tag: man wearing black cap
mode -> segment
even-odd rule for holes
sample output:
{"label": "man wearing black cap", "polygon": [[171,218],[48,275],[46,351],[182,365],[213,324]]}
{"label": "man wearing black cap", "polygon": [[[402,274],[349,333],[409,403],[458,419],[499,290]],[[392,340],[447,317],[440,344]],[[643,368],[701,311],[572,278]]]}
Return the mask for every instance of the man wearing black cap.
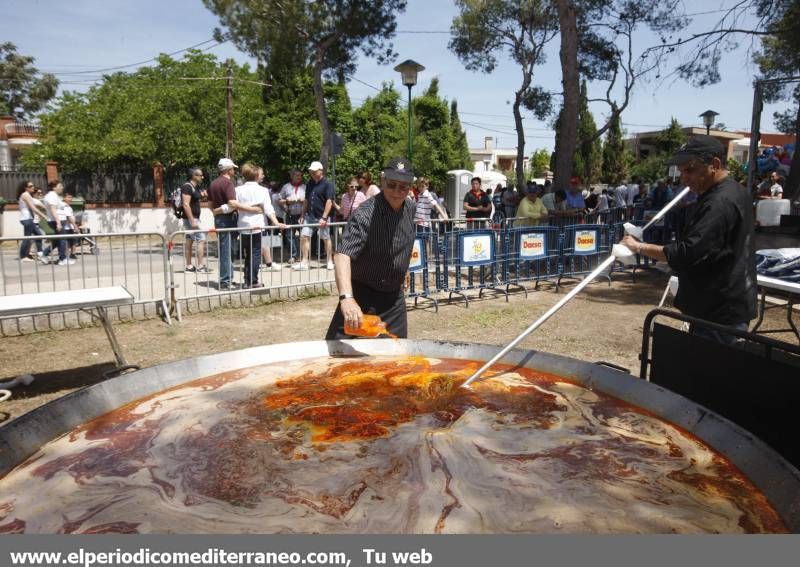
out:
{"label": "man wearing black cap", "polygon": [[[698,135],[692,138],[677,151],[668,164],[678,166],[683,183],[699,196],[694,211],[678,241],[666,245],[644,244],[627,235],[621,243],[636,253],[667,262],[678,275],[679,287],[674,305],[685,314],[746,331],[749,321],[756,316],[757,287],[755,265],[754,227],[750,196],[742,186],[729,176],[726,168],[725,151],[721,143],[711,136]],[[734,343],[735,337],[727,334],[695,328],[692,333],[726,344]]]}
{"label": "man wearing black cap", "polygon": [[401,338],[407,337],[407,319],[403,287],[409,264],[416,231],[414,220],[416,204],[407,195],[414,178],[411,162],[396,158],[390,161],[383,170],[380,193],[364,202],[351,216],[340,241],[334,258],[336,283],[339,291],[339,305],[328,328],[326,340],[348,338],[344,333],[345,321],[354,327],[360,327],[364,312],[378,315],[386,324],[389,332]]}

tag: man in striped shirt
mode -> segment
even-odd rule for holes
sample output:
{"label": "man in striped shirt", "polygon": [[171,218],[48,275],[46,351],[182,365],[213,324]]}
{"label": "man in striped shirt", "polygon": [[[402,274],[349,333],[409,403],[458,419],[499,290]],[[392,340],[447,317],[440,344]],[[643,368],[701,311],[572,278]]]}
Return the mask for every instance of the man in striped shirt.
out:
{"label": "man in striped shirt", "polygon": [[411,164],[407,160],[395,158],[383,170],[380,193],[365,201],[352,215],[344,231],[334,259],[336,281],[339,292],[339,303],[326,335],[327,340],[349,338],[344,332],[345,322],[354,327],[360,327],[364,312],[380,316],[390,333],[402,338],[408,336],[405,300],[403,288],[415,237],[414,217],[416,206],[414,201],[406,198],[414,176]]}

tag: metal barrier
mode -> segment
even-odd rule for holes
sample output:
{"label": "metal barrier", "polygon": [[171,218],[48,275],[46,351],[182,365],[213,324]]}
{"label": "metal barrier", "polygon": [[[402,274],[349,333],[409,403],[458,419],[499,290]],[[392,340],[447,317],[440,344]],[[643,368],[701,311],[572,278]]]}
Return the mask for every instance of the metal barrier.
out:
{"label": "metal barrier", "polygon": [[[324,228],[320,224],[288,225],[284,228],[272,226],[263,229],[231,228],[184,230],[174,232],[168,236],[169,270],[171,275],[170,308],[180,321],[182,314],[182,305],[192,304],[200,308],[205,304],[210,310],[216,302],[219,306],[234,299],[251,302],[256,298],[274,298],[271,290],[285,290],[322,285],[328,287],[335,281],[332,259],[346,223],[330,223]],[[300,233],[304,230],[312,233],[309,237],[298,236],[304,262],[292,257],[286,231]],[[326,228],[330,235],[331,248],[330,263],[325,250],[325,239],[320,238],[320,230]],[[202,263],[197,253],[196,235],[201,235],[203,254]],[[192,259],[187,262],[188,252],[192,252]]]}
{"label": "metal barrier", "polygon": [[[502,258],[498,259],[500,231],[492,228],[488,219],[474,219],[460,223],[453,223],[439,240],[438,259],[442,266],[441,272],[445,277],[437,278],[437,289],[448,293],[448,299],[452,299],[453,295],[459,295],[469,306],[469,298],[463,291],[478,289],[480,298],[486,288],[504,293],[508,301],[508,292],[502,289],[499,275]],[[452,272],[453,278],[452,282],[450,276]],[[480,228],[485,225],[489,228]]]}
{"label": "metal barrier", "polygon": [[[608,257],[611,252],[611,232],[608,225],[579,225],[566,227],[561,243],[560,258],[560,272],[555,286],[559,288],[563,278],[572,278],[592,272],[600,263]],[[611,284],[611,278],[606,274],[609,284]]]}
{"label": "metal barrier", "polygon": [[[33,293],[86,289],[122,285],[135,297],[134,305],[115,308],[108,312],[121,321],[126,314],[130,319],[161,315],[169,322],[168,303],[170,284],[165,235],[157,233],[112,233],[108,234],[70,234],[0,238],[0,295],[6,296]],[[62,313],[0,319],[0,335],[19,334],[29,331],[50,330],[94,324],[88,315],[79,311],[67,311]]]}
{"label": "metal barrier", "polygon": [[503,280],[508,286],[513,285],[526,289],[521,283],[528,281],[534,281],[537,290],[541,281],[556,279],[560,276],[562,232],[558,227],[537,226],[539,227],[524,227],[507,230],[504,236],[504,248]]}
{"label": "metal barrier", "polygon": [[414,305],[417,306],[420,298],[425,299],[433,303],[435,311],[438,313],[438,300],[431,296],[431,288],[429,280],[429,268],[428,264],[431,250],[431,244],[432,234],[421,229],[416,236],[412,250],[411,258],[409,266],[409,286],[407,294],[408,299],[414,299]]}

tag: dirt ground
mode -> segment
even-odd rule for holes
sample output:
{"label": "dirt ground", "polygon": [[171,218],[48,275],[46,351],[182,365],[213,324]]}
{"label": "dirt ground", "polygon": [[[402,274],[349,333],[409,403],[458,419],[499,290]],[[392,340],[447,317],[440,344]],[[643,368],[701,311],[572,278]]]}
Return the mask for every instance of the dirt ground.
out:
{"label": "dirt ground", "polygon": [[[115,329],[128,361],[143,367],[203,354],[220,352],[261,345],[323,338],[336,303],[334,296],[280,301],[255,307],[229,308],[184,316],[183,322],[169,326],[159,320],[116,324]],[[591,285],[521,344],[521,348],[530,348],[573,357],[592,362],[605,361],[627,368],[634,375],[638,374],[643,322],[646,314],[658,304],[668,276],[658,271],[638,272],[636,284],[627,275],[617,275],[610,287],[604,282]],[[34,374],[35,381],[31,386],[15,389],[13,398],[0,404],[0,422],[7,421],[71,391],[103,380],[103,373],[113,368],[113,355],[102,328],[86,328],[0,338],[0,381],[26,373]],[[438,313],[420,303],[420,307],[409,311],[409,332],[412,339],[442,339],[504,346],[562,297],[566,287],[556,294],[553,286],[543,285],[539,291],[513,294],[508,302],[491,292],[478,299],[477,292],[470,292],[470,307],[466,308],[463,301],[442,302]],[[767,313],[764,328],[785,328],[785,311],[775,310]],[[785,333],[770,336],[793,343],[794,335]]]}

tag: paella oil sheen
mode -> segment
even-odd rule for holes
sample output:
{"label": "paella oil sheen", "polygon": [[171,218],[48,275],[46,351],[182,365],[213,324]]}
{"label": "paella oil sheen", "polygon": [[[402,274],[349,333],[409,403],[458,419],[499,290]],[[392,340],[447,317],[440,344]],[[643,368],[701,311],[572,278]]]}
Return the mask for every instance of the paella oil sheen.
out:
{"label": "paella oil sheen", "polygon": [[513,533],[518,532],[623,533],[786,532],[785,526],[762,494],[729,462],[693,436],[647,412],[554,375],[502,366],[469,389],[459,387],[482,363],[408,356],[361,359],[317,359],[260,366],[195,380],[129,404],[100,417],[51,442],[0,481],[0,533],[348,533]]}

